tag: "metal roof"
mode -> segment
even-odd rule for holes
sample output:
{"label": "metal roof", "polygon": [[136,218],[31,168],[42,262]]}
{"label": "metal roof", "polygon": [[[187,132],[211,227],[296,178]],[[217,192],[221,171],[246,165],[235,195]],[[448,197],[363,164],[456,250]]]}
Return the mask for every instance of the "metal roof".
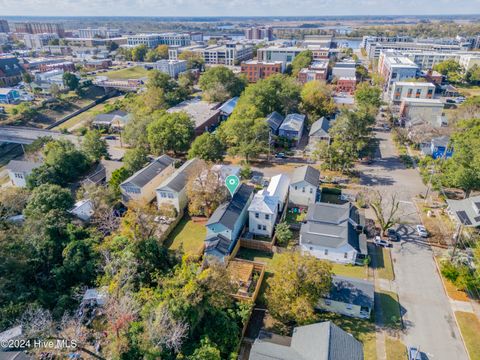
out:
{"label": "metal roof", "polygon": [[305,165],[294,169],[291,180],[291,185],[303,181],[305,181],[314,186],[318,186],[319,184],[320,175],[320,171],[314,168],[309,165]]}
{"label": "metal roof", "polygon": [[366,280],[348,278],[339,276],[333,276],[332,281],[332,286],[329,294],[327,297],[328,299],[344,303],[366,307],[372,309],[374,306],[374,283]]}
{"label": "metal roof", "polygon": [[239,97],[233,97],[224,103],[219,109],[219,110],[227,115],[231,115],[238,101]]}
{"label": "metal roof", "polygon": [[173,164],[175,160],[167,155],[162,155],[154,160],[148,165],[135,173],[121,184],[122,185],[130,183],[141,188],[151,181],[165,169],[169,166]]}
{"label": "metal roof", "polygon": [[6,168],[11,171],[13,172],[20,173],[29,173],[34,169],[40,167],[43,163],[27,161],[16,160],[12,160],[7,164]]}
{"label": "metal roof", "polygon": [[311,127],[309,134],[309,136],[329,136],[328,131],[330,127],[330,123],[325,117],[321,117],[321,118],[314,122]]}
{"label": "metal roof", "polygon": [[302,128],[305,120],[305,115],[295,113],[291,114],[288,114],[283,122],[280,127],[280,129],[288,131],[301,131]]}
{"label": "metal roof", "polygon": [[269,126],[273,132],[277,132],[281,125],[284,120],[284,117],[280,114],[278,112],[274,111],[268,115],[266,119]]}
{"label": "metal roof", "polygon": [[194,158],[187,161],[171,175],[157,188],[157,190],[167,188],[176,192],[180,192],[185,186],[187,182],[190,171],[193,167],[200,159]]}

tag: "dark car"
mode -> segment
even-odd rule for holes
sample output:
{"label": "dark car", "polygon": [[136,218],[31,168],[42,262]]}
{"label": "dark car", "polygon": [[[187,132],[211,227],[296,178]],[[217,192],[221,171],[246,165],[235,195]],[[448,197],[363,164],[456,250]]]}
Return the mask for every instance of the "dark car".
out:
{"label": "dark car", "polygon": [[275,154],[275,158],[279,159],[283,159],[287,157],[286,156],[285,153],[280,152],[280,153]]}
{"label": "dark car", "polygon": [[392,241],[399,241],[399,235],[395,229],[391,228],[390,227],[387,231],[387,235],[389,240]]}

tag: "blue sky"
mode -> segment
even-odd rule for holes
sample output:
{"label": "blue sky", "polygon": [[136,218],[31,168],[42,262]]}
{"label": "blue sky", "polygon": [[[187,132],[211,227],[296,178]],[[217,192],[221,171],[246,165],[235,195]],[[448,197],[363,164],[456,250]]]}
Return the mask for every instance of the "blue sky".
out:
{"label": "blue sky", "polygon": [[0,15],[77,16],[209,16],[284,16],[293,15],[361,15],[446,14],[480,14],[480,0],[333,0],[188,0],[0,0]]}

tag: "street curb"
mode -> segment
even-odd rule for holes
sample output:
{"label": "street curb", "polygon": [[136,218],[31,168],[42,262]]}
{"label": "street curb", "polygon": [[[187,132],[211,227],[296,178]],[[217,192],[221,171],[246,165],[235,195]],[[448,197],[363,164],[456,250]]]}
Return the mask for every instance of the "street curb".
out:
{"label": "street curb", "polygon": [[440,278],[444,292],[448,299],[450,308],[453,314],[453,317],[455,321],[458,331],[462,340],[463,345],[469,359],[473,359],[472,358],[469,352],[459,324],[454,310],[453,309],[450,302],[450,298],[446,289],[445,283],[440,270],[439,265],[435,256],[432,256],[434,261],[437,272],[437,274]]}

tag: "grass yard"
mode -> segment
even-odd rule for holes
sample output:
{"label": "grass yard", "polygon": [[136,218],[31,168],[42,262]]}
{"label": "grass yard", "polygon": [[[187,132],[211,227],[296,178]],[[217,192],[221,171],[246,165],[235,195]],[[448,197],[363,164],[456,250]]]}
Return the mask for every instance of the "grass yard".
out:
{"label": "grass yard", "polygon": [[147,76],[148,70],[142,67],[138,66],[134,67],[132,67],[124,69],[111,71],[105,73],[101,73],[101,76],[105,76],[112,80],[118,80],[139,79]]}
{"label": "grass yard", "polygon": [[273,259],[274,255],[274,254],[258,250],[244,248],[240,248],[236,255],[236,257],[242,259],[252,261],[267,263],[266,270],[269,271],[269,265]]}
{"label": "grass yard", "polygon": [[319,321],[331,321],[344,330],[353,335],[358,340],[363,343],[364,349],[364,356],[365,360],[377,360],[376,351],[376,336],[374,323],[368,320],[348,317],[330,313],[321,313]]}
{"label": "grass yard", "polygon": [[401,328],[401,318],[399,301],[397,293],[392,292],[384,291],[376,291],[376,304],[381,310],[381,318],[377,320],[381,325],[391,329],[397,329]]}
{"label": "grass yard", "polygon": [[189,217],[185,216],[178,224],[166,240],[165,245],[168,248],[172,250],[178,250],[180,249],[185,253],[196,255],[200,254],[202,252],[206,235],[205,222],[194,222]]}
{"label": "grass yard", "polygon": [[335,263],[331,263],[332,265],[332,270],[335,275],[343,276],[348,277],[360,279],[367,279],[368,277],[367,270],[366,266],[362,266],[346,265]]}
{"label": "grass yard", "polygon": [[471,313],[456,311],[455,315],[459,324],[461,332],[465,342],[471,360],[480,360],[480,343],[479,339],[480,329],[480,321],[475,314]]}
{"label": "grass yard", "polygon": [[458,89],[461,94],[465,96],[476,96],[480,95],[480,86],[469,86],[461,85],[463,86],[458,86]]}
{"label": "grass yard", "polygon": [[[441,277],[445,287],[447,294],[451,299],[459,301],[464,301],[466,302],[471,301],[466,293],[466,292],[460,290],[449,280],[444,277],[440,272]],[[436,256],[436,260],[440,267],[440,258]]]}
{"label": "grass yard", "polygon": [[288,224],[298,223],[302,222],[305,218],[306,217],[306,213],[304,212],[293,212],[290,208],[287,212],[285,219]]}
{"label": "grass yard", "polygon": [[386,356],[387,360],[406,360],[407,358],[406,346],[399,340],[388,336],[386,336]]}
{"label": "grass yard", "polygon": [[393,264],[391,259],[390,250],[377,246],[373,246],[368,250],[372,250],[370,255],[372,260],[370,266],[376,270],[378,276],[383,279],[390,280],[394,280],[394,275]]}

